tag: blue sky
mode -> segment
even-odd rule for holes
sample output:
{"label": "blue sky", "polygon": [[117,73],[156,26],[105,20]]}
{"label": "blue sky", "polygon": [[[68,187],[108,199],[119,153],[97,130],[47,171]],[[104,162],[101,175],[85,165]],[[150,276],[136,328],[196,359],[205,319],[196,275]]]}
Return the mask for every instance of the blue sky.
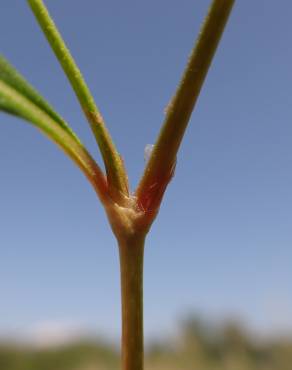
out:
{"label": "blue sky", "polygon": [[[178,157],[176,175],[169,188],[157,219],[148,237],[145,255],[145,329],[147,338],[174,330],[178,319],[189,312],[211,318],[237,317],[257,329],[265,332],[292,329],[292,247],[292,95],[291,2],[287,0],[258,2],[238,0],[207,78]],[[118,337],[120,330],[120,305],[118,259],[117,250],[103,211],[92,189],[78,169],[50,142],[32,127],[17,119],[0,114],[0,166],[1,170],[0,213],[0,334],[23,333],[49,323],[87,328],[94,332]],[[146,144],[154,142],[164,116],[163,112],[175,89],[209,3],[205,0],[189,1],[150,0],[146,2],[127,0],[122,2],[89,0],[66,2],[47,0],[48,7],[86,78],[118,148],[125,160],[133,189],[144,167],[143,152]],[[0,16],[0,50],[53,105],[75,130],[99,161],[99,155],[93,138],[68,83],[38,27],[25,1],[2,0]]]}

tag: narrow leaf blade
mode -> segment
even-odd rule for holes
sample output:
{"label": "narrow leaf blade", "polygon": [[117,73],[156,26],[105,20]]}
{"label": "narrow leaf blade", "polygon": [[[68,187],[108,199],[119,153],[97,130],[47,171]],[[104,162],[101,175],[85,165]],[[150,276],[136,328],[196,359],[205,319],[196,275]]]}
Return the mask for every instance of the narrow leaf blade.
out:
{"label": "narrow leaf blade", "polygon": [[0,110],[13,114],[24,119],[38,128],[61,148],[78,166],[83,172],[93,186],[103,204],[108,201],[107,183],[104,175],[95,161],[83,145],[73,137],[62,127],[45,112],[12,87],[0,80]]}
{"label": "narrow leaf blade", "polygon": [[[22,75],[8,62],[4,56],[0,55],[0,80],[4,82],[24,96],[47,114],[73,137],[78,141],[80,141],[76,135],[68,125],[54,110],[51,106],[37,91],[34,87],[30,85]],[[16,114],[15,112],[11,112],[9,113]]]}

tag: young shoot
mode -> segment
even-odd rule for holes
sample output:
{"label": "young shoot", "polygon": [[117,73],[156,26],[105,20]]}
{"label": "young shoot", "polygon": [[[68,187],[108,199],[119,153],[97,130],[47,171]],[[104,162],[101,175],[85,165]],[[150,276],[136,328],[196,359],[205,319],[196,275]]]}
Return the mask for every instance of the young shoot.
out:
{"label": "young shoot", "polygon": [[176,92],[167,108],[164,122],[154,145],[148,143],[145,148],[145,169],[136,190],[132,193],[129,191],[128,176],[123,162],[91,93],[79,69],[42,0],[26,0],[70,83],[99,148],[104,163],[105,173],[99,166],[68,124],[4,57],[0,55],[0,110],[18,117],[33,125],[54,142],[76,163],[93,187],[106,212],[112,230],[116,237],[119,249],[121,278],[122,316],[122,370],[143,370],[143,258],[145,238],[158,212],[166,188],[173,176],[176,164],[176,157],[191,115],[222,34],[235,0],[213,0],[199,34]]}

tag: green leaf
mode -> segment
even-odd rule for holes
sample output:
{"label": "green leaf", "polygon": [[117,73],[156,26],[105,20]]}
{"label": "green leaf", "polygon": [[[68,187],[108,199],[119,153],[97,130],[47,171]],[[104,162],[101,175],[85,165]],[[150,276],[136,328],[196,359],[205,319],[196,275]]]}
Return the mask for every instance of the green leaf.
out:
{"label": "green leaf", "polygon": [[[57,114],[46,100],[39,94],[35,88],[31,86],[19,72],[4,58],[4,56],[0,55],[0,80],[4,82],[13,88],[45,112],[57,123],[71,135],[75,140],[79,141],[77,136],[63,119]],[[8,113],[17,115],[18,112],[12,111]],[[6,107],[2,107],[3,110],[8,110],[4,108]]]}
{"label": "green leaf", "polygon": [[18,90],[4,81],[0,79],[0,110],[4,111],[22,118],[34,125],[59,146],[78,166],[80,168],[91,183],[96,191],[103,204],[108,201],[107,183],[103,173],[95,161],[80,141],[75,138],[76,135],[62,126],[59,121],[54,120],[47,112],[42,109],[42,105],[38,106],[31,100],[24,95]]}

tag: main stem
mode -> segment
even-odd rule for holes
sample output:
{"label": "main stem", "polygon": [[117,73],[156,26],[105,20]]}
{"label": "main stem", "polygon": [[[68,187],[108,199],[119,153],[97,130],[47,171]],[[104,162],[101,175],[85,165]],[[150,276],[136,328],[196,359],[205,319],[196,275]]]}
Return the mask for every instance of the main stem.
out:
{"label": "main stem", "polygon": [[145,236],[142,237],[132,238],[125,240],[119,242],[120,263],[121,275],[121,287],[122,309],[122,370],[143,370],[143,264],[144,246]]}

